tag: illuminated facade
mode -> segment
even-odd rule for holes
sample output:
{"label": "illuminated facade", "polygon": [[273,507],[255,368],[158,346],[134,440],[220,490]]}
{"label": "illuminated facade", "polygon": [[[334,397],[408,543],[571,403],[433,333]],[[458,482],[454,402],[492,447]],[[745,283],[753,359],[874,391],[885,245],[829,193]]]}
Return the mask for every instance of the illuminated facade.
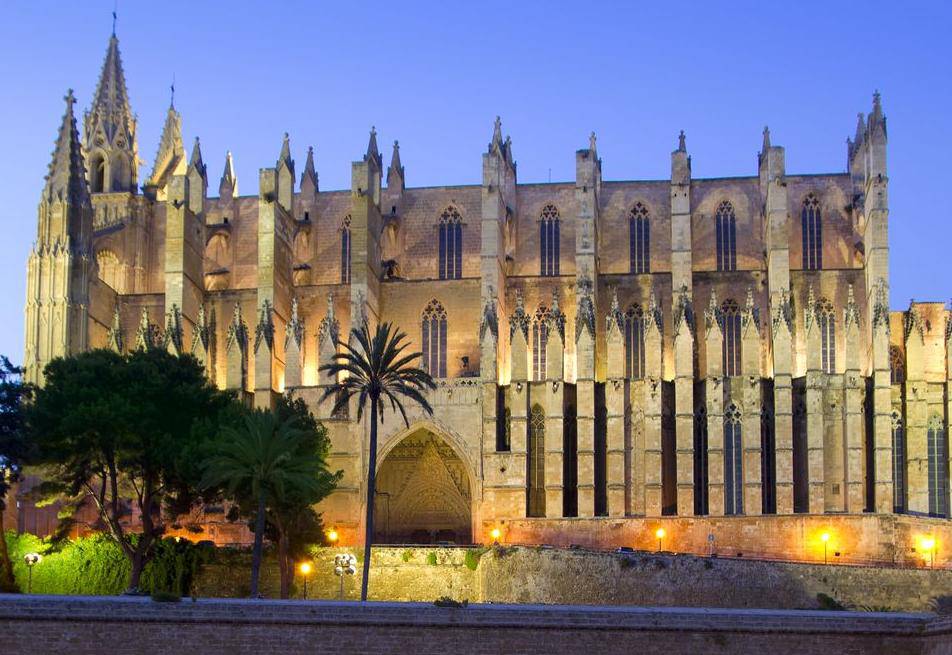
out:
{"label": "illuminated facade", "polygon": [[136,128],[113,35],[95,96],[78,132],[71,94],[40,204],[37,240],[28,267],[26,358],[28,379],[42,381],[42,366],[55,356],[96,348],[160,347],[197,356],[220,387],[241,390],[251,404],[267,407],[280,392],[303,396],[332,432],[333,467],[345,470],[342,486],[324,505],[325,520],[353,536],[360,523],[368,426],[317,402],[330,380],[318,370],[357,321],[392,321],[408,334],[440,386],[430,396],[436,414],[425,418],[414,408],[409,429],[390,414],[380,428],[379,536],[386,541],[483,540],[492,526],[524,518],[623,517],[894,513],[949,517],[948,420],[952,395],[952,323],[944,303],[912,303],[905,312],[889,312],[887,133],[879,95],[848,145],[845,173],[791,174],[766,128],[754,175],[694,180],[684,134],[672,154],[670,180],[604,181],[594,135],[577,153],[574,182],[518,184],[511,142],[497,120],[482,160],[481,185],[408,188],[397,143],[385,169],[374,131],[345,191],[321,191],[311,148],[299,178],[287,136],[274,165],[261,169],[252,195],[240,195],[229,153],[215,198],[208,195],[208,174],[197,138],[189,156],[183,144],[180,115],[170,106],[154,166],[140,190]]}

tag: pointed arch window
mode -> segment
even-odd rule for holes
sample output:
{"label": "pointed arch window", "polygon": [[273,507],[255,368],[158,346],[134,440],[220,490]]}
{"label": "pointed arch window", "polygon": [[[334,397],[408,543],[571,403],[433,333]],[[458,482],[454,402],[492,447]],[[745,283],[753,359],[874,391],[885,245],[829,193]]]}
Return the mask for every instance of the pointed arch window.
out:
{"label": "pointed arch window", "polygon": [[460,279],[462,275],[462,232],[461,215],[455,207],[451,206],[445,209],[440,217],[438,229],[439,251],[439,279]]}
{"label": "pointed arch window", "polygon": [[701,403],[695,411],[694,420],[693,442],[694,446],[693,475],[695,492],[694,501],[695,515],[705,515],[709,513],[708,492],[708,415],[705,405]]}
{"label": "pointed arch window", "polygon": [[441,303],[434,299],[426,307],[422,316],[422,333],[421,338],[424,367],[432,377],[441,378],[447,377],[447,314]]}
{"label": "pointed arch window", "polygon": [[903,354],[900,348],[896,346],[890,346],[889,352],[890,356],[890,369],[891,385],[903,384],[905,381],[905,367]]}
{"label": "pointed arch window", "polygon": [[728,201],[723,201],[718,207],[715,218],[717,271],[736,271],[736,219],[733,205]]}
{"label": "pointed arch window", "polygon": [[948,502],[949,498],[948,479],[948,450],[945,431],[942,420],[939,416],[933,416],[928,425],[927,436],[928,471],[928,503],[930,515],[944,517],[948,515]]}
{"label": "pointed arch window", "polygon": [[555,205],[549,204],[544,207],[540,216],[540,259],[541,267],[540,276],[557,276],[561,273],[559,263],[560,257],[560,218],[558,209]]}
{"label": "pointed arch window", "polygon": [[630,271],[634,274],[649,273],[649,263],[650,259],[649,252],[650,237],[649,216],[647,208],[639,201],[631,210],[629,214],[630,242]]}
{"label": "pointed arch window", "polygon": [[351,232],[350,228],[351,222],[351,216],[347,215],[342,222],[341,231],[341,257],[340,261],[341,283],[348,284],[351,280]]}
{"label": "pointed arch window", "polygon": [[721,305],[721,324],[723,336],[722,355],[723,375],[728,376],[734,376],[741,375],[741,357],[742,353],[741,330],[742,321],[738,303],[732,299],[727,299]]}
{"label": "pointed arch window", "polygon": [[743,496],[743,468],[742,431],[741,416],[737,407],[732,403],[725,412],[724,423],[724,487],[725,515],[738,515],[744,513]]}
{"label": "pointed arch window", "polygon": [[527,515],[531,517],[544,517],[546,512],[545,485],[545,416],[542,407],[537,404],[532,406],[529,421],[527,476],[528,482]]}
{"label": "pointed arch window", "polygon": [[820,330],[821,344],[821,362],[822,370],[826,373],[831,374],[835,372],[836,362],[835,333],[835,318],[832,302],[822,297],[817,303],[816,312],[818,326]]}
{"label": "pointed arch window", "polygon": [[549,318],[550,318],[548,309],[544,306],[540,306],[536,312],[533,320],[531,337],[532,341],[533,359],[533,379],[536,381],[544,380],[546,376],[546,347],[548,338]]}
{"label": "pointed arch window", "polygon": [[899,413],[895,411],[892,414],[892,464],[893,480],[894,512],[900,513],[906,510],[906,442],[903,421]]}
{"label": "pointed arch window", "polygon": [[626,311],[624,323],[626,367],[626,378],[638,380],[645,378],[645,348],[644,344],[645,328],[645,319],[643,311],[640,305],[635,303]]}
{"label": "pointed arch window", "polygon": [[802,266],[804,270],[820,270],[822,266],[822,225],[820,204],[817,195],[810,193],[804,201],[801,211],[802,237]]}

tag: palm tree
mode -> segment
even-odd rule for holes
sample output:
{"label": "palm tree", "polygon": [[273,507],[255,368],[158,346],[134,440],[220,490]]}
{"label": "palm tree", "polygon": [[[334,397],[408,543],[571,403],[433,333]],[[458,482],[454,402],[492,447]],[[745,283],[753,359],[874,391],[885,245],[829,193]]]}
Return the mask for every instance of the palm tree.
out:
{"label": "palm tree", "polygon": [[[364,552],[361,594],[361,602],[367,601],[371,550],[374,528],[374,502],[376,487],[377,434],[378,413],[382,423],[386,400],[393,411],[399,411],[408,428],[409,422],[403,402],[405,398],[414,401],[429,415],[434,412],[422,392],[436,387],[432,377],[425,371],[411,365],[422,353],[404,353],[409,344],[406,335],[388,323],[379,324],[372,333],[366,320],[358,328],[352,329],[350,342],[341,344],[344,350],[335,355],[332,362],[321,366],[320,370],[338,377],[339,381],[325,390],[321,401],[335,396],[334,412],[338,413],[347,407],[351,397],[357,397],[357,420],[361,420],[366,404],[370,405],[370,433]],[[341,380],[338,374],[345,374]]]}
{"label": "palm tree", "polygon": [[325,466],[317,453],[308,453],[304,447],[308,436],[307,431],[300,428],[296,416],[281,418],[270,411],[254,410],[244,414],[241,427],[225,426],[222,430],[222,440],[216,452],[207,462],[201,486],[207,489],[223,486],[227,496],[240,502],[244,500],[254,507],[254,541],[251,578],[251,598],[257,598],[267,507],[283,502],[289,495],[317,493],[324,483],[317,474]]}

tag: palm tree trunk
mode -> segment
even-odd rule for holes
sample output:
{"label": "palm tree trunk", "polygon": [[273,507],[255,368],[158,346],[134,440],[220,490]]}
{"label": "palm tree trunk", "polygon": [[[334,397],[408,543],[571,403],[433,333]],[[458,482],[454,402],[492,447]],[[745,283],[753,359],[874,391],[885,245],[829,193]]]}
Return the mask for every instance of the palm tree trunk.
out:
{"label": "palm tree trunk", "polygon": [[370,399],[371,406],[370,419],[370,433],[366,511],[364,555],[362,571],[361,594],[361,602],[367,602],[370,569],[371,549],[374,532],[374,509],[376,478],[377,444],[377,410],[378,396],[371,394]]}
{"label": "palm tree trunk", "polygon": [[251,575],[251,590],[250,594],[251,598],[257,598],[259,595],[259,577],[261,565],[263,545],[263,535],[265,527],[265,513],[266,509],[264,492],[262,491],[259,495],[254,534],[255,536],[254,540]]}

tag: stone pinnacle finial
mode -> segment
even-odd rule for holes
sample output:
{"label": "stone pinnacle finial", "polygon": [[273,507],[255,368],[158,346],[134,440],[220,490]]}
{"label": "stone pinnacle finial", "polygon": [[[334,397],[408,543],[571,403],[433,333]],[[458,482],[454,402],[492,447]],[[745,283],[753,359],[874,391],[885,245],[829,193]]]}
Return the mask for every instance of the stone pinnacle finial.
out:
{"label": "stone pinnacle finial", "polygon": [[593,130],[590,134],[589,144],[589,148],[592,153],[596,153],[596,134]]}
{"label": "stone pinnacle finial", "polygon": [[768,151],[771,146],[770,138],[770,134],[769,127],[765,125],[763,132],[763,141],[762,152],[765,153]]}
{"label": "stone pinnacle finial", "polygon": [[686,138],[684,130],[680,130],[679,136],[679,140],[678,151],[682,152],[686,152]]}

